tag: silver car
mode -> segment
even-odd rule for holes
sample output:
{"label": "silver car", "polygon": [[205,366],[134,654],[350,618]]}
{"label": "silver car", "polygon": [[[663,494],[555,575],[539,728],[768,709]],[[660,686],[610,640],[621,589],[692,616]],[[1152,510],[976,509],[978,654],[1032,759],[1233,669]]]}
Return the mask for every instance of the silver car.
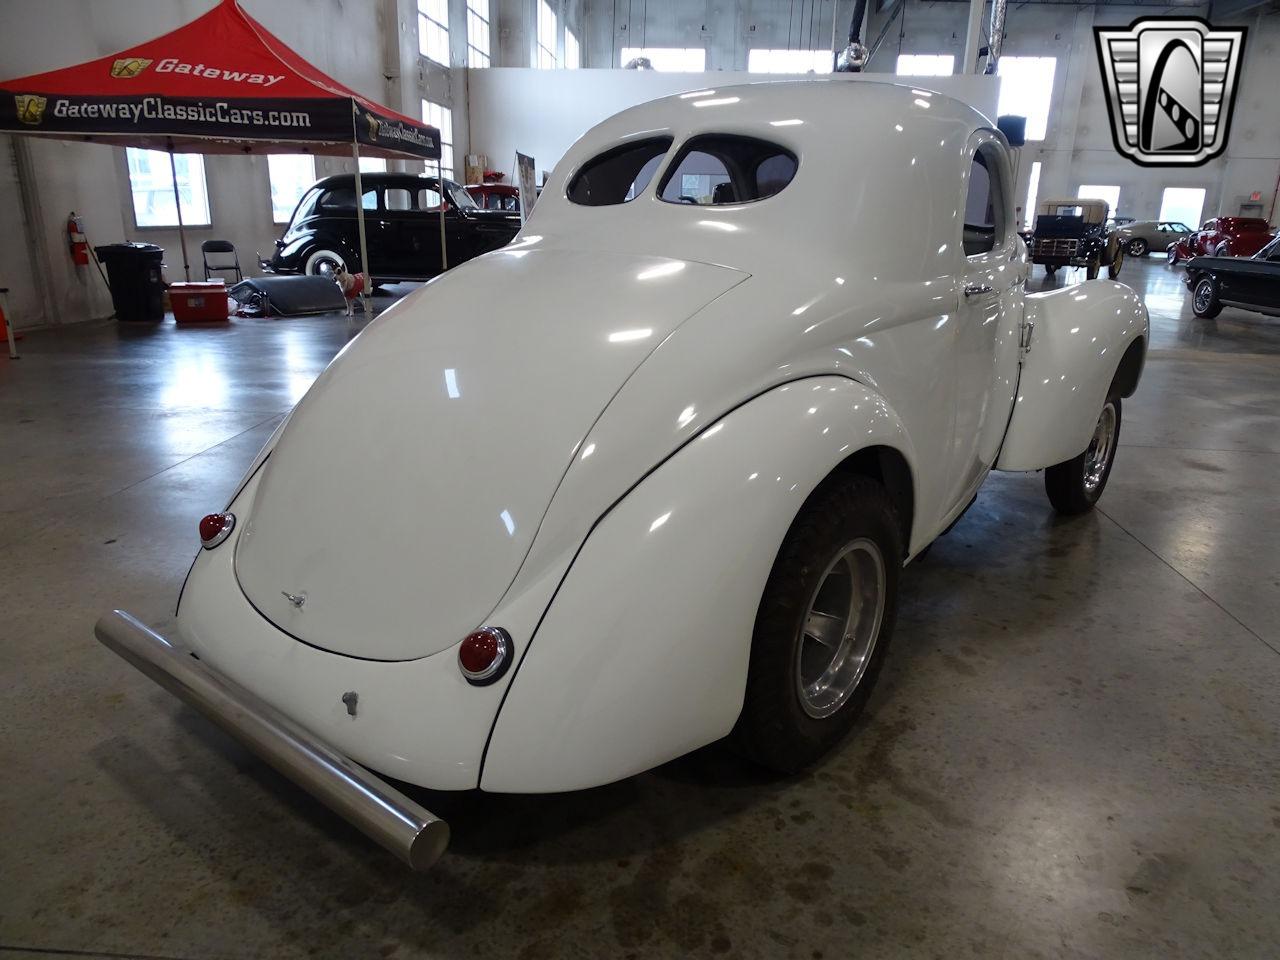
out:
{"label": "silver car", "polygon": [[1144,256],[1152,251],[1163,253],[1169,245],[1194,232],[1192,228],[1180,222],[1172,221],[1136,221],[1117,227],[1113,232],[1123,245],[1127,254],[1134,257]]}

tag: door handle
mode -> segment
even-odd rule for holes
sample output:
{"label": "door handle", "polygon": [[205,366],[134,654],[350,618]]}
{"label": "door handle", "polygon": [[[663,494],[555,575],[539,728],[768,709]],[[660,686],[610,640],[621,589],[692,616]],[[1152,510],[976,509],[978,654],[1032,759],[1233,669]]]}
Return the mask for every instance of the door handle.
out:
{"label": "door handle", "polygon": [[969,297],[977,296],[991,293],[993,288],[989,284],[975,283],[965,285],[963,289],[964,296]]}

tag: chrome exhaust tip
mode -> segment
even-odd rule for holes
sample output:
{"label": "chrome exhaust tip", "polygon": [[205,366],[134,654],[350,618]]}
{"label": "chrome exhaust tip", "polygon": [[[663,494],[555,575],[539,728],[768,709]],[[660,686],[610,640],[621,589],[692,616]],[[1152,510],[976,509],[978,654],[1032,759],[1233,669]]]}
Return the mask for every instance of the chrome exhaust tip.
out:
{"label": "chrome exhaust tip", "polygon": [[190,655],[125,611],[115,610],[100,618],[94,628],[97,640],[241,742],[249,750],[417,871],[433,866],[448,846],[450,835],[448,824],[371,772],[326,744],[275,708]]}

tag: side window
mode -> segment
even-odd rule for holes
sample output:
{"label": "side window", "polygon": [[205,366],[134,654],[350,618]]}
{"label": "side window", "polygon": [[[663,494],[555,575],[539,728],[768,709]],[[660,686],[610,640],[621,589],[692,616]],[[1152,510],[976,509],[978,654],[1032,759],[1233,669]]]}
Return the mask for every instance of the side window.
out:
{"label": "side window", "polygon": [[998,176],[992,176],[985,153],[980,149],[975,155],[969,178],[963,229],[963,246],[966,257],[990,252],[997,244],[1000,226],[1001,198],[998,185]]}
{"label": "side window", "polygon": [[653,176],[673,141],[668,136],[640,141],[610,150],[588,161],[573,178],[567,190],[568,199],[575,204],[589,206],[613,205],[629,201],[643,191]]}
{"label": "side window", "polygon": [[413,209],[413,197],[411,192],[408,188],[400,187],[387,187],[384,193],[385,204],[387,210],[401,211]]}
{"label": "side window", "polygon": [[417,205],[418,209],[423,210],[438,211],[440,205],[441,197],[440,193],[437,189],[430,187],[421,187],[417,193]]}
{"label": "side window", "polygon": [[794,177],[798,166],[796,158],[791,152],[775,144],[753,138],[728,135],[706,135],[693,138],[685,144],[659,190],[659,197],[666,202],[705,205],[734,204],[761,200],[779,193]]}
{"label": "side window", "polygon": [[[326,192],[320,199],[320,207],[327,211],[355,211],[355,194],[354,187],[339,187]],[[377,193],[376,188],[370,188],[365,190],[362,196],[362,205],[365,210],[375,210],[377,206]]]}

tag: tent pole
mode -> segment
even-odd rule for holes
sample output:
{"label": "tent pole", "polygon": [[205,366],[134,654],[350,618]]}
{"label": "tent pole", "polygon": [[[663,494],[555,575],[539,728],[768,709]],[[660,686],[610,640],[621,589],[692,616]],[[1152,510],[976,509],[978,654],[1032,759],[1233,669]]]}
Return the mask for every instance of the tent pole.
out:
{"label": "tent pole", "polygon": [[372,275],[368,259],[365,220],[363,209],[363,195],[359,147],[358,140],[353,140],[353,148],[352,153],[355,164],[356,205],[361,263],[364,276],[364,283],[361,292],[361,302],[366,321],[371,320],[371,306],[369,298],[369,294],[372,284]]}
{"label": "tent pole", "polygon": [[437,177],[441,200],[439,211],[439,224],[441,251],[441,262],[442,272],[447,271],[448,267],[446,248],[446,232],[445,209],[446,193],[442,170],[442,160],[437,158]]}
{"label": "tent pole", "polygon": [[178,222],[180,242],[183,258],[184,277],[186,281],[190,282],[190,273],[184,225],[181,210],[179,188],[176,173],[176,163],[172,146],[172,141],[170,141],[169,148],[172,183]]}

